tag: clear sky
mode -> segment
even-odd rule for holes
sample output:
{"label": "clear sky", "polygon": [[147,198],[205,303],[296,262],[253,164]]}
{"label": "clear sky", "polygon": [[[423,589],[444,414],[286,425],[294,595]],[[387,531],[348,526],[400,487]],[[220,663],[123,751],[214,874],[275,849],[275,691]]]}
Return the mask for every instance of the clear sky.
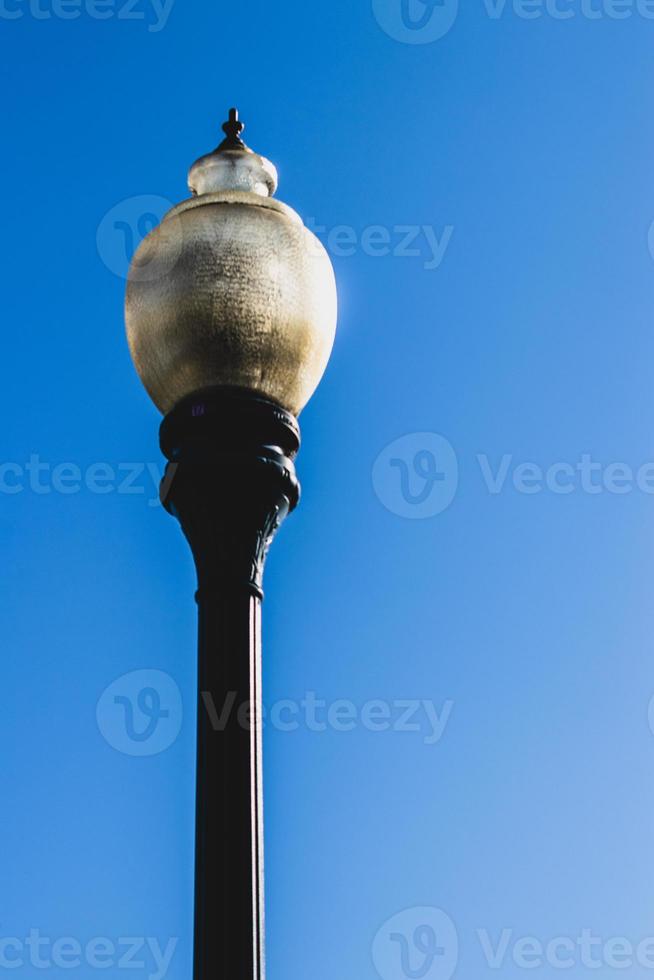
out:
{"label": "clear sky", "polygon": [[[248,143],[279,165],[281,197],[318,230],[333,256],[341,299],[338,338],[324,382],[301,418],[303,503],[274,542],[266,578],[265,630],[267,911],[269,980],[468,980],[536,974],[650,977],[654,963],[654,709],[653,606],[654,558],[654,233],[654,5],[643,0],[469,1],[425,6],[420,0],[214,3],[180,0],[2,0],[4,352],[0,362],[3,427],[0,478],[2,709],[0,716],[0,969],[13,964],[13,976],[117,977],[151,977],[190,980],[195,640],[194,572],[180,529],[155,503],[158,417],[131,366],[121,321],[126,261],[137,239],[186,192],[186,168],[217,143],[228,106],[240,106]],[[144,690],[155,691],[167,716],[150,736]]]}

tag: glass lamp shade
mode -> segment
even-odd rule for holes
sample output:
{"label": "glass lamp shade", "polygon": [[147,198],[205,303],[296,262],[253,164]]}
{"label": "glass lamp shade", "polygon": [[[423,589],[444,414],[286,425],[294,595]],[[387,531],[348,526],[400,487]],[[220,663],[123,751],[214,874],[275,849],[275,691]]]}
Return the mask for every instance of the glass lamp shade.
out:
{"label": "glass lamp shade", "polygon": [[309,400],[324,373],[333,345],[337,314],[336,286],[331,262],[324,248],[292,209],[268,196],[276,188],[276,171],[271,163],[248,150],[238,139],[227,139],[221,148],[195,162],[188,177],[195,196],[173,208],[139,246],[130,268],[126,299],[126,324],[129,347],[140,378],[159,410],[165,414],[186,395],[217,384],[254,390],[297,415]]}

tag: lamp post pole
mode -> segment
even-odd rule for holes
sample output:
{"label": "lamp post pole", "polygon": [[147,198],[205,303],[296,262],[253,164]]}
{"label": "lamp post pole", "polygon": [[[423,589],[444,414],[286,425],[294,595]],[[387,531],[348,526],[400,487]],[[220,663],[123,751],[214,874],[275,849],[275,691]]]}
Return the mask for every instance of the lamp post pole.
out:
{"label": "lamp post pole", "polygon": [[198,656],[194,980],[264,980],[261,628],[262,575],[267,551],[278,527],[300,500],[294,462],[301,442],[297,417],[318,384],[329,359],[336,325],[336,291],[331,263],[323,247],[291,208],[272,198],[277,186],[276,168],[241,142],[243,124],[231,109],[221,145],[196,161],[188,174],[192,197],[173,208],[139,247],[131,265],[126,298],[126,328],[132,358],[145,387],[164,417],[159,440],[168,463],[160,495],[165,508],[178,519],[192,550],[198,581]]}
{"label": "lamp post pole", "polygon": [[261,722],[261,613],[263,565],[270,542],[283,519],[296,505],[300,494],[292,459],[299,448],[299,428],[294,417],[273,403],[250,393],[214,388],[184,400],[163,420],[160,446],[169,460],[161,495],[167,510],[178,518],[194,555],[198,579],[198,665],[194,980],[228,977],[264,980],[263,814]]}

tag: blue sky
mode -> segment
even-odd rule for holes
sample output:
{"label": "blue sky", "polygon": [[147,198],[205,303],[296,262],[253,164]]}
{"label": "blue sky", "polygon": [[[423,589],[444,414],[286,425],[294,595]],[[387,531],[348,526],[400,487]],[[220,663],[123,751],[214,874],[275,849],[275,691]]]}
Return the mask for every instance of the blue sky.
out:
{"label": "blue sky", "polygon": [[[123,331],[124,272],[131,247],[168,206],[184,198],[187,166],[217,143],[228,106],[240,106],[248,142],[280,168],[280,196],[316,229],[332,254],[341,298],[338,337],[324,382],[301,418],[303,502],[274,543],[265,580],[265,701],[272,715],[265,732],[268,960],[269,980],[383,980],[521,977],[530,965],[540,976],[575,975],[647,977],[654,963],[653,836],[654,777],[653,534],[654,193],[652,132],[654,12],[645,0],[471,1],[427,6],[419,0],[225,5],[186,0],[1,0],[0,25],[4,43],[3,247],[5,351],[0,363],[3,430],[0,488],[2,630],[0,960],[16,976],[119,976],[135,960],[131,975],[188,980],[191,952],[195,616],[191,558],[177,526],[153,501],[159,467],[158,418],[131,366]],[[114,691],[135,701],[144,686],[157,690],[172,713],[142,755],[106,708]]]}

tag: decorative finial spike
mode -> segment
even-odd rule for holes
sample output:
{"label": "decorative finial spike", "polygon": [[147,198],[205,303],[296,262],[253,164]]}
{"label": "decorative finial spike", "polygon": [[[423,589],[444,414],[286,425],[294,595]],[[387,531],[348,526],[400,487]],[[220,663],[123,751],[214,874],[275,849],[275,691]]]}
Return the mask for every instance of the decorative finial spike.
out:
{"label": "decorative finial spike", "polygon": [[228,119],[222,127],[226,137],[216,149],[195,161],[189,172],[188,183],[194,196],[225,191],[237,191],[256,194],[262,197],[272,197],[277,189],[278,178],[276,169],[272,163],[246,146],[239,136],[245,127],[236,108],[230,108],[228,114]]}
{"label": "decorative finial spike", "polygon": [[223,144],[223,148],[236,147],[241,147],[244,145],[241,140],[240,136],[245,127],[243,122],[240,120],[237,107],[229,109],[228,121],[223,124],[222,129],[226,135],[226,139]]}

